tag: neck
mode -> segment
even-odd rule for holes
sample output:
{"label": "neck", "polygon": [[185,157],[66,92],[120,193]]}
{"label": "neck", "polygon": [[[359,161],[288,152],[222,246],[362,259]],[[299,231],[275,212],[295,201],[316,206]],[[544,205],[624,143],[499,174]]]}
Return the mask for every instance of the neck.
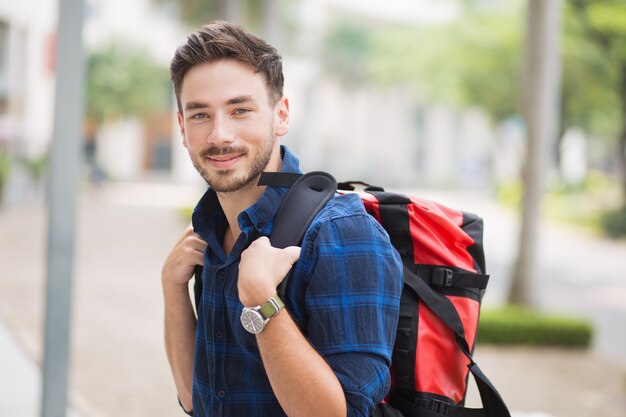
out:
{"label": "neck", "polygon": [[[238,222],[238,218],[239,214],[257,202],[265,190],[265,186],[257,186],[258,178],[255,178],[250,184],[238,190],[224,193],[217,193],[217,196],[228,223],[228,227],[223,242],[223,249],[227,255],[241,233]],[[274,156],[266,168],[266,171],[275,172],[279,171],[282,163],[278,145],[274,152]]]}
{"label": "neck", "polygon": [[217,193],[218,199],[228,222],[228,227],[226,233],[230,235],[224,237],[224,242],[230,242],[234,243],[237,239],[241,231],[239,227],[238,220],[239,214],[257,202],[266,187],[256,187],[256,180],[251,185],[236,191],[225,193]]}

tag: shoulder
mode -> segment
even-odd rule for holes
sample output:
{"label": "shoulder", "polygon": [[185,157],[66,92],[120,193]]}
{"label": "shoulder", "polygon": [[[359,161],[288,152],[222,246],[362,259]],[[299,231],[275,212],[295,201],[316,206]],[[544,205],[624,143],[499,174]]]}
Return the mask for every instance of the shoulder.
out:
{"label": "shoulder", "polygon": [[359,196],[356,194],[347,193],[349,194],[336,194],[319,213],[316,219],[318,221],[330,221],[353,216],[369,216],[365,210],[364,206]]}
{"label": "shoulder", "polygon": [[384,232],[382,228],[374,218],[367,213],[360,197],[356,194],[349,193],[340,195],[336,194],[318,214],[311,224],[310,231],[332,227],[348,228],[353,227],[361,229],[370,225],[380,229]]}
{"label": "shoulder", "polygon": [[322,244],[332,242],[333,246],[350,244],[358,241],[369,242],[373,245],[378,245],[380,241],[389,242],[389,236],[382,226],[370,215],[366,211],[362,201],[358,194],[349,193],[341,195],[335,195],[318,214],[311,224],[305,236],[303,246],[317,243]]}

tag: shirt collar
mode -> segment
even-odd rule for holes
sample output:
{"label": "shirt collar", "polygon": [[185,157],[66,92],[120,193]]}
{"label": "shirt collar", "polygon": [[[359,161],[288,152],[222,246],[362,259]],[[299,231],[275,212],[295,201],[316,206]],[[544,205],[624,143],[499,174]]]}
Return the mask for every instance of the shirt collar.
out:
{"label": "shirt collar", "polygon": [[[246,235],[252,229],[256,229],[259,234],[269,236],[271,232],[274,217],[288,189],[287,187],[267,187],[258,201],[240,214],[238,218],[239,227]],[[211,233],[218,235],[223,234],[219,232],[218,228],[225,227],[226,220],[215,191],[209,188],[195,207],[192,217],[193,230],[206,240]],[[288,172],[301,173],[299,166],[299,159],[282,144],[281,149],[282,163],[280,172]]]}
{"label": "shirt collar", "polygon": [[[288,190],[287,187],[273,187],[268,186],[256,203],[241,213],[238,218],[239,226],[242,231],[247,233],[252,227],[261,235],[270,236],[275,215],[280,205]],[[281,146],[282,163],[280,172],[301,173],[298,158],[284,146]]]}

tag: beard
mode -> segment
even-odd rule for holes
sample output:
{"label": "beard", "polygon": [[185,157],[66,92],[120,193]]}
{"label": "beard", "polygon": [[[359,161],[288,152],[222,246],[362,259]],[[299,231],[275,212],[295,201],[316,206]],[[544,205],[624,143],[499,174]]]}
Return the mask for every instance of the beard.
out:
{"label": "beard", "polygon": [[231,146],[222,147],[212,146],[203,150],[196,154],[190,153],[191,160],[195,168],[206,182],[214,191],[224,193],[236,191],[246,188],[255,182],[260,175],[266,168],[271,158],[276,139],[270,131],[264,143],[264,144],[259,150],[257,155],[252,155],[252,159],[248,166],[239,168],[216,170],[207,168],[204,160],[208,157],[229,154],[236,154],[247,157],[251,154],[248,148],[240,146],[239,147]]}

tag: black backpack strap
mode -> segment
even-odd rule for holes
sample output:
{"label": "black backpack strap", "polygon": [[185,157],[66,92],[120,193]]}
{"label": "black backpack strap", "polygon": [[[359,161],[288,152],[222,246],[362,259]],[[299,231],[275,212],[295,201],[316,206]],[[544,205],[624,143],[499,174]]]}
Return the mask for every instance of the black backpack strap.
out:
{"label": "black backpack strap", "polygon": [[[315,217],[319,212],[334,195],[337,189],[337,182],[333,176],[325,172],[315,171],[303,175],[287,173],[263,173],[257,185],[291,186],[282,202],[275,217],[270,240],[272,246],[279,248],[285,248],[289,246],[299,246],[308,228]],[[284,299],[291,271],[281,283],[278,290],[279,296]]]}
{"label": "black backpack strap", "polygon": [[[461,350],[470,361],[469,369],[475,379],[481,398],[484,409],[484,413],[485,417],[510,417],[510,413],[501,397],[493,385],[480,369],[474,361],[472,357],[471,350],[465,338],[463,324],[453,304],[444,296],[435,292],[427,283],[414,273],[405,267],[404,270],[404,283],[413,289],[423,303],[454,332],[457,344]],[[460,417],[476,416],[477,410],[460,407],[451,407],[455,411],[448,414]]]}
{"label": "black backpack strap", "polygon": [[412,265],[411,270],[419,276],[423,280],[433,287],[450,287],[472,289],[486,289],[489,279],[489,275],[465,271],[458,268],[447,267],[435,265]]}
{"label": "black backpack strap", "polygon": [[303,174],[296,173],[278,172],[263,172],[260,177],[257,186],[263,186],[286,187],[291,187]]}

